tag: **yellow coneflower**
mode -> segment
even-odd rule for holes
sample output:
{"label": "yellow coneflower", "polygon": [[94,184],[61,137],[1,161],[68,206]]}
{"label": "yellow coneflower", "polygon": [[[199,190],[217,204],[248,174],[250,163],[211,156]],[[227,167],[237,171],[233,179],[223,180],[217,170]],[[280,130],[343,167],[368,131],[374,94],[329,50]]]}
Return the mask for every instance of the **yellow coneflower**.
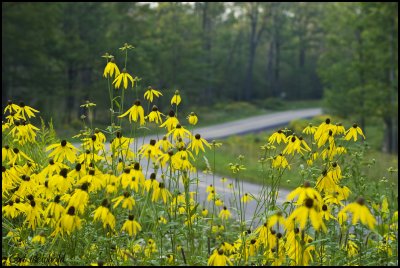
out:
{"label": "yellow coneflower", "polygon": [[327,231],[326,227],[322,220],[320,213],[321,212],[316,209],[319,209],[318,204],[315,204],[315,200],[311,198],[307,197],[304,201],[304,205],[303,205],[295,210],[291,213],[287,220],[289,222],[294,221],[298,222],[301,229],[304,229],[306,225],[308,219],[310,219],[311,223],[315,230],[318,230],[322,228],[325,232]]}
{"label": "yellow coneflower", "polygon": [[227,219],[231,217],[231,213],[230,212],[227,208],[225,205],[221,211],[220,210],[219,217],[224,220],[225,219]]}
{"label": "yellow coneflower", "polygon": [[363,197],[359,197],[356,201],[356,202],[351,203],[346,206],[339,212],[338,217],[339,219],[339,213],[342,217],[346,212],[351,212],[353,216],[352,220],[352,224],[354,225],[360,220],[362,224],[367,225],[371,230],[374,229],[374,224],[375,226],[376,221],[375,217],[371,214],[369,209],[368,208],[365,204],[365,200]]}
{"label": "yellow coneflower", "polygon": [[[302,137],[300,138],[293,135],[291,135],[287,137],[287,145],[283,151],[282,154],[290,154],[294,155],[295,151],[296,152],[300,154],[303,154],[302,150],[303,151],[309,151],[311,150],[304,141]],[[304,148],[300,146],[303,145],[304,147],[304,143],[306,147]]]}
{"label": "yellow coneflower", "polygon": [[45,234],[42,232],[40,232],[40,233],[32,238],[31,242],[34,243],[39,243],[43,245],[45,243],[46,239]]}
{"label": "yellow coneflower", "polygon": [[303,185],[304,186],[298,187],[296,189],[289,193],[286,199],[287,201],[293,200],[297,195],[298,197],[298,201],[297,199],[296,205],[303,205],[304,202],[306,198],[314,199],[318,204],[322,204],[322,199],[320,194],[316,190],[311,187],[310,188],[310,183],[306,180]]}
{"label": "yellow coneflower", "polygon": [[188,147],[188,149],[190,149],[195,152],[197,156],[200,148],[204,153],[205,151],[203,144],[207,146],[207,147],[211,149],[211,145],[203,138],[202,139],[200,134],[196,134],[194,137],[194,140],[192,137],[191,142]]}
{"label": "yellow coneflower", "polygon": [[135,79],[129,74],[125,68],[124,68],[122,72],[117,76],[116,77],[112,83],[113,85],[114,83],[114,87],[118,89],[121,85],[122,80],[123,82],[123,88],[126,89],[127,89],[128,85],[128,78],[131,82],[132,86],[133,89]]}
{"label": "yellow coneflower", "polygon": [[291,168],[285,156],[282,155],[282,153],[276,156],[272,159],[272,167],[277,168],[286,168],[286,166],[289,170]]}
{"label": "yellow coneflower", "polygon": [[209,266],[220,266],[233,265],[232,263],[229,259],[224,253],[224,250],[220,248],[220,249],[217,250],[217,249],[214,250],[212,255],[209,258],[207,264]]}
{"label": "yellow coneflower", "polygon": [[224,205],[224,203],[220,198],[216,198],[215,200],[215,204],[218,208],[219,207]]}
{"label": "yellow coneflower", "polygon": [[114,77],[118,77],[120,74],[119,68],[118,67],[115,63],[115,61],[114,57],[111,56],[110,62],[109,60],[106,66],[103,73],[103,77],[113,77],[114,74],[115,71],[115,75]]}
{"label": "yellow coneflower", "polygon": [[331,214],[329,206],[327,204],[323,204],[321,208],[321,213],[323,218],[327,221],[331,219],[336,220],[336,218]]}
{"label": "yellow coneflower", "polygon": [[16,165],[17,159],[20,164],[21,162],[21,160],[24,159],[31,162],[34,162],[31,158],[22,151],[17,148],[13,148],[13,156],[8,163],[10,165],[14,165],[15,163]]}
{"label": "yellow coneflower", "polygon": [[198,121],[198,119],[197,115],[193,112],[191,112],[187,117],[189,124],[194,125],[196,125]]}
{"label": "yellow coneflower", "polygon": [[163,121],[160,115],[165,116],[163,113],[159,112],[158,107],[155,105],[153,105],[152,110],[147,116],[149,122],[155,122],[157,124],[162,124]]}
{"label": "yellow coneflower", "polygon": [[11,112],[17,113],[20,109],[20,107],[16,104],[11,101],[12,100],[8,100],[7,105],[4,110],[4,114],[6,114],[6,112],[13,113]]}
{"label": "yellow coneflower", "polygon": [[177,140],[179,138],[183,139],[191,137],[191,132],[186,129],[179,124],[177,124],[172,130],[167,133],[167,137],[168,137],[172,134],[174,140]]}
{"label": "yellow coneflower", "polygon": [[345,132],[345,140],[350,140],[352,137],[354,141],[357,141],[357,134],[360,134],[364,139],[366,138],[361,129],[357,124],[353,124],[353,126]]}
{"label": "yellow coneflower", "polygon": [[103,228],[105,228],[108,226],[113,230],[114,230],[116,222],[116,220],[114,216],[110,211],[109,209],[109,205],[110,205],[107,199],[104,199],[102,202],[101,206],[97,208],[94,212],[94,221],[95,221],[99,220],[103,222]]}
{"label": "yellow coneflower", "polygon": [[73,206],[69,206],[66,213],[61,217],[55,231],[55,234],[59,234],[57,233],[61,232],[62,236],[65,232],[69,235],[74,231],[81,228],[81,220],[75,213],[75,207]]}
{"label": "yellow coneflower", "polygon": [[168,254],[166,254],[167,263],[169,264],[173,264],[174,262],[174,255],[170,253]]}
{"label": "yellow coneflower", "polygon": [[149,159],[151,159],[154,161],[156,161],[159,156],[162,155],[162,151],[156,146],[156,140],[152,139],[151,139],[149,144],[143,144],[139,151],[138,150],[139,155],[142,155]]}
{"label": "yellow coneflower", "polygon": [[162,97],[162,93],[161,92],[154,89],[153,89],[149,86],[147,90],[144,94],[144,98],[149,101],[152,102],[153,102],[153,97],[156,96],[154,97],[159,97],[161,95]]}
{"label": "yellow coneflower", "polygon": [[6,203],[6,204],[2,206],[2,212],[4,217],[10,218],[12,219],[18,216],[22,211],[17,208],[14,201],[10,200]]}
{"label": "yellow coneflower", "polygon": [[68,202],[68,207],[74,207],[74,214],[75,212],[75,208],[81,214],[83,214],[89,200],[89,196],[88,192],[89,184],[88,182],[84,182],[77,190],[76,188],[74,192],[71,196]]}
{"label": "yellow coneflower", "polygon": [[56,220],[57,222],[61,217],[64,212],[65,212],[65,208],[60,204],[60,200],[61,196],[59,195],[57,195],[52,202],[49,203],[44,213],[44,217],[47,218],[50,216]]}
{"label": "yellow coneflower", "polygon": [[158,218],[158,223],[161,224],[167,224],[167,219],[165,217],[161,216],[159,217]]}
{"label": "yellow coneflower", "polygon": [[76,158],[76,153],[78,150],[70,143],[65,140],[63,140],[59,143],[58,143],[47,146],[45,150],[48,151],[54,149],[49,155],[49,157],[54,157],[54,161],[59,161],[61,162],[66,158],[69,162],[74,163]]}
{"label": "yellow coneflower", "polygon": [[286,226],[286,219],[284,217],[282,212],[280,211],[278,211],[278,212],[271,216],[268,220],[268,228],[272,228],[275,225],[279,225],[283,227]]}
{"label": "yellow coneflower", "polygon": [[163,139],[162,139],[157,142],[155,146],[158,148],[161,148],[162,151],[166,153],[172,148],[173,148],[173,147],[172,143],[168,140],[167,136],[164,136]]}
{"label": "yellow coneflower", "polygon": [[327,170],[324,170],[321,175],[317,178],[316,187],[320,192],[324,191],[325,192],[331,192],[335,191],[337,181],[336,181],[332,178],[331,173],[328,173]]}
{"label": "yellow coneflower", "polygon": [[121,229],[121,231],[125,231],[131,236],[136,236],[137,233],[142,230],[142,228],[140,224],[136,221],[134,219],[134,215],[129,215],[128,219],[123,225]]}
{"label": "yellow coneflower", "polygon": [[276,141],[279,145],[282,141],[285,143],[286,143],[287,138],[281,129],[275,132],[268,138],[268,142],[271,144],[275,143]]}
{"label": "yellow coneflower", "polygon": [[308,126],[303,129],[302,133],[304,133],[308,135],[312,135],[316,132],[317,128],[318,127],[314,126],[310,123]]}
{"label": "yellow coneflower", "polygon": [[253,197],[251,196],[247,193],[246,193],[242,196],[241,200],[243,203],[247,203],[251,201],[252,199],[253,201]]}
{"label": "yellow coneflower", "polygon": [[173,129],[179,124],[179,120],[176,118],[174,110],[173,112],[171,109],[166,120],[163,124],[160,125],[160,127],[166,127],[167,131],[169,132]]}
{"label": "yellow coneflower", "polygon": [[330,118],[327,118],[324,122],[320,124],[314,134],[314,139],[317,143],[318,142],[322,134],[326,133],[329,130],[334,126],[331,123],[331,122]]}
{"label": "yellow coneflower", "polygon": [[203,217],[207,217],[208,213],[208,210],[205,208],[203,208],[201,213]]}
{"label": "yellow coneflower", "polygon": [[121,118],[124,117],[129,114],[129,121],[132,122],[132,121],[137,122],[139,118],[140,126],[141,126],[145,124],[144,114],[144,110],[142,106],[141,105],[140,100],[136,100],[133,106],[124,113],[121,115],[117,117]]}
{"label": "yellow coneflower", "polygon": [[89,192],[95,192],[103,188],[105,188],[105,182],[102,177],[104,175],[101,173],[99,173],[92,169],[90,169],[88,174],[84,176],[79,180],[77,182],[78,185],[82,185],[86,183],[89,185]]}
{"label": "yellow coneflower", "polygon": [[146,257],[150,257],[152,252],[157,252],[157,247],[155,241],[153,239],[149,239],[147,242],[146,246],[145,247],[144,252]]}
{"label": "yellow coneflower", "polygon": [[166,189],[164,183],[160,182],[159,181],[159,186],[153,190],[152,199],[153,202],[157,202],[160,198],[162,199],[164,204],[166,204],[168,199],[170,199],[172,196],[170,192]]}
{"label": "yellow coneflower", "polygon": [[173,97],[172,97],[171,101],[171,105],[176,104],[178,106],[180,104],[181,100],[180,93],[179,95],[179,90],[176,90]]}
{"label": "yellow coneflower", "polygon": [[115,203],[113,207],[114,208],[118,207],[118,206],[122,201],[122,208],[127,208],[130,210],[132,210],[135,204],[135,201],[129,192],[123,192],[125,193],[121,196],[117,197],[113,199],[112,198],[112,202],[116,202]]}
{"label": "yellow coneflower", "polygon": [[152,189],[154,190],[155,189],[159,186],[159,184],[156,180],[156,175],[155,173],[151,173],[150,177],[149,179],[145,181],[144,185],[144,189],[148,192]]}
{"label": "yellow coneflower", "polygon": [[22,102],[21,102],[19,106],[21,108],[17,111],[17,115],[21,116],[23,119],[27,120],[27,116],[28,118],[32,117],[35,117],[34,112],[37,113],[39,113],[39,111],[31,107],[26,105]]}

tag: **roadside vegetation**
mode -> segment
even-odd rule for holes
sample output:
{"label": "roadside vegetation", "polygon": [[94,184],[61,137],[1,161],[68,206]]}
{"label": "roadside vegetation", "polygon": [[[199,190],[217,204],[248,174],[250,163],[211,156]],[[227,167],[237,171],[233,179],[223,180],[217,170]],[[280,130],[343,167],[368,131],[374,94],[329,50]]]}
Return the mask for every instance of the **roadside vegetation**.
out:
{"label": "roadside vegetation", "polygon": [[[202,138],[203,133],[192,133],[185,126],[197,126],[201,117],[180,112],[180,105],[191,100],[181,96],[179,90],[170,95],[152,87],[140,91],[136,85],[139,78],[132,75],[125,67],[131,65],[127,56],[134,47],[125,42],[117,56],[103,54],[104,67],[103,71],[104,93],[109,96],[109,125],[105,128],[97,128],[91,115],[96,108],[96,102],[87,101],[81,104],[87,115],[82,117],[83,128],[73,136],[64,139],[57,136],[51,123],[46,121],[36,124],[33,120],[44,107],[32,107],[27,103],[15,103],[10,99],[3,111],[6,119],[2,125],[2,265],[42,265],[179,266],[271,265],[276,266],[288,265],[299,266],[398,265],[398,202],[393,183],[398,174],[397,167],[391,167],[374,177],[365,169],[373,169],[379,159],[372,160],[366,153],[368,148],[363,130],[354,122],[349,123],[327,115],[313,120],[311,125],[297,122],[287,128],[262,137],[255,135],[231,138],[233,142],[207,141]],[[210,152],[207,172],[216,173],[227,166],[235,183],[228,185],[226,190],[232,191],[234,197],[225,204],[221,202],[221,193],[212,184],[206,189],[208,199],[203,205],[197,201],[198,191],[189,190],[198,183],[198,163],[206,152]],[[263,178],[259,193],[247,193],[243,187],[243,174],[251,165],[262,165],[258,178]],[[167,138],[153,141],[141,145],[138,133],[140,127],[154,124]],[[284,203],[277,203],[277,192],[292,175],[294,188],[287,196]],[[231,159],[229,163],[218,163],[214,155],[225,147],[235,149],[234,153],[225,151],[224,161]],[[250,220],[244,217],[244,208],[248,202],[255,202],[257,208]],[[165,97],[170,105],[167,110],[159,110],[153,101]],[[126,96],[137,98],[134,102],[126,102]],[[80,140],[79,147],[70,142],[76,138]],[[106,142],[111,142],[110,149],[106,149]]]}

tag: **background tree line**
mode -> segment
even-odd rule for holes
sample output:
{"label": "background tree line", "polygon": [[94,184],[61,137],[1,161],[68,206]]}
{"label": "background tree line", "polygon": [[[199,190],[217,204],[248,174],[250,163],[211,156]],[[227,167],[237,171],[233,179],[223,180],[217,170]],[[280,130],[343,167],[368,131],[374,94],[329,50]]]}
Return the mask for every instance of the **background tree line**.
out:
{"label": "background tree line", "polygon": [[[98,114],[106,116],[109,104],[106,82],[101,77],[106,61],[100,56],[108,52],[116,57],[116,61],[121,67],[125,56],[117,49],[127,42],[136,48],[129,53],[127,68],[130,73],[141,78],[138,84],[142,94],[149,85],[163,91],[165,96],[171,96],[176,89],[180,89],[182,95],[190,96],[192,104],[207,105],[228,100],[253,102],[262,105],[263,101],[280,98],[291,100],[324,98],[329,112],[343,116],[354,116],[363,127],[371,117],[379,118],[385,126],[386,142],[383,149],[392,152],[397,151],[398,89],[398,3],[291,3],[245,2],[241,3],[199,2],[188,4],[173,2],[141,3],[15,3],[2,3],[2,106],[10,99],[16,102],[22,101],[41,110],[43,116],[65,124],[79,120],[80,111],[79,107],[86,99],[95,100]],[[157,103],[161,109],[168,109],[169,98],[164,98]]]}

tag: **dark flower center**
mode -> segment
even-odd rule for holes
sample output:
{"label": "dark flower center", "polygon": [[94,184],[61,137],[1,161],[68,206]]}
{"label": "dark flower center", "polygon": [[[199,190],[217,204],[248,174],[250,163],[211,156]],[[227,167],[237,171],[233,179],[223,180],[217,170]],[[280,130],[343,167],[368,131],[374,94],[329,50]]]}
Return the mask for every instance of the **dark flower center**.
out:
{"label": "dark flower center", "polygon": [[75,214],[75,208],[76,207],[72,206],[70,207],[69,208],[67,214],[71,215],[72,216],[76,215]]}
{"label": "dark flower center", "polygon": [[305,201],[305,206],[310,209],[313,207],[313,203],[314,203],[313,199],[309,198],[308,197]]}

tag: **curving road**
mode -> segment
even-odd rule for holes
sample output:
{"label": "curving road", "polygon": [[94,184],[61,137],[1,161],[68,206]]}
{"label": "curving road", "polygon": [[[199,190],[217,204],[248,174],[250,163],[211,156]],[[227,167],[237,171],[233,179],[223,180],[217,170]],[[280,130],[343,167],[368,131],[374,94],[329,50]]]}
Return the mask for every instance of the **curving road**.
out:
{"label": "curving road", "polygon": [[[237,135],[271,129],[276,129],[279,127],[287,125],[292,120],[303,118],[310,118],[322,114],[322,108],[312,108],[308,109],[291,110],[264,115],[261,115],[210,126],[198,128],[194,128],[193,133],[199,133],[204,138],[209,141],[217,139],[222,139],[233,135]],[[233,216],[237,219],[237,214],[232,211],[234,197],[231,190],[226,186],[230,183],[235,184],[235,180],[228,178],[226,182],[222,183],[221,180],[222,177],[217,175],[213,176],[204,174],[199,171],[198,181],[198,185],[192,183],[191,190],[195,191],[198,186],[198,195],[195,199],[202,205],[207,204],[207,196],[206,189],[210,184],[214,184],[216,191],[224,201],[225,205],[231,210]],[[261,185],[245,182],[240,182],[242,189],[242,193],[248,193],[258,197],[263,186]],[[245,211],[245,219],[248,220],[253,216],[256,209],[256,202],[253,200],[246,204]],[[150,136],[136,138],[139,145],[149,143],[151,139],[159,140],[155,134]],[[289,191],[285,189],[279,189],[277,204],[282,204]],[[146,170],[147,161],[143,160],[141,164],[144,170]],[[183,187],[181,184],[180,189],[183,193]],[[149,167],[148,175],[152,172]],[[217,208],[219,213],[221,208]],[[73,145],[79,146],[77,143]]]}
{"label": "curving road", "polygon": [[[233,135],[237,135],[277,128],[286,125],[293,120],[303,118],[310,118],[322,114],[322,108],[312,108],[308,109],[292,110],[264,115],[261,115],[210,126],[193,129],[194,134],[200,133],[203,138],[209,141],[217,139],[222,139]],[[230,182],[235,186],[235,182],[232,178],[227,178],[227,182],[221,183],[221,176],[217,175],[213,176],[204,174],[199,171],[199,180],[197,201],[202,205],[208,203],[206,189],[210,184],[214,184],[216,191],[221,197],[229,208],[233,207],[232,201],[234,197],[231,190],[226,187]],[[243,193],[249,193],[258,197],[263,186],[247,182],[239,182],[243,187]],[[245,220],[251,219],[256,209],[256,202],[253,200],[246,204],[245,211]],[[285,189],[279,189],[277,204],[282,204],[289,191]],[[149,143],[150,139],[157,139],[157,136],[139,137],[140,145],[143,139],[144,143]],[[194,183],[191,187],[192,192],[196,190],[196,186]],[[238,217],[236,213],[232,213],[234,217]],[[183,192],[183,186],[179,189]],[[142,165],[145,164],[143,160]]]}

